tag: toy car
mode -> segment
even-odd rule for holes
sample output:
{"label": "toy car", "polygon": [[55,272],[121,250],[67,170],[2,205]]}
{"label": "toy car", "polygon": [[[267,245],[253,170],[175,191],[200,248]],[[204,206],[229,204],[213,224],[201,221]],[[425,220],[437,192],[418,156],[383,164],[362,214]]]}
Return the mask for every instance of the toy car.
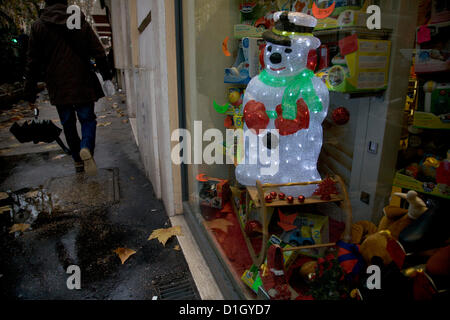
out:
{"label": "toy car", "polygon": [[312,237],[311,228],[307,226],[301,226],[301,227],[293,231],[291,235],[290,234],[288,243],[293,246],[299,246],[314,245],[315,243],[314,239]]}

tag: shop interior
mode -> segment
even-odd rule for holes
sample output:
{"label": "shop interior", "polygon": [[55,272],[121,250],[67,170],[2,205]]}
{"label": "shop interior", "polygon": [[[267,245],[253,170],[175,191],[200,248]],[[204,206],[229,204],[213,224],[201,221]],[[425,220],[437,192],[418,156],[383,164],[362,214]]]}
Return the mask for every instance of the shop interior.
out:
{"label": "shop interior", "polygon": [[[245,112],[250,108],[258,109],[260,105],[248,105],[259,93],[270,95],[277,91],[261,92],[254,88],[254,79],[266,75],[268,51],[280,47],[266,41],[268,31],[277,31],[284,16],[293,25],[289,13],[300,13],[317,18],[312,31],[296,32],[309,41],[320,39],[320,45],[308,51],[303,70],[306,81],[300,82],[303,89],[311,85],[318,94],[311,98],[302,92],[308,110],[299,112],[303,105],[297,102],[297,114],[307,113],[307,120],[290,120],[303,127],[292,135],[287,133],[271,139],[270,144],[283,143],[290,137],[308,133],[294,165],[280,165],[280,171],[285,175],[278,181],[260,179],[246,184],[241,176],[249,171],[238,163],[239,154],[252,153],[225,141],[218,156],[224,162],[211,164],[199,161],[186,165],[186,202],[222,263],[232,276],[233,285],[248,299],[285,300],[386,300],[390,299],[431,300],[448,298],[450,261],[448,204],[450,197],[450,148],[448,134],[450,127],[450,44],[448,35],[450,26],[450,1],[339,0],[333,1],[293,0],[196,0],[183,3],[183,29],[186,129],[193,133],[201,122],[201,130],[218,129],[226,136],[226,130],[257,128],[259,124]],[[377,12],[368,10],[372,6],[380,8],[379,25],[371,29],[370,18],[376,24]],[[277,125],[283,121],[284,109],[271,117]],[[288,159],[296,153],[280,153],[280,162]],[[302,28],[311,20],[299,14]],[[229,161],[230,149],[238,156]],[[319,98],[318,110],[314,110],[315,98]],[[317,148],[321,155],[315,160],[314,152]],[[312,167],[311,176],[304,173]],[[322,87],[327,91],[322,97]]]}

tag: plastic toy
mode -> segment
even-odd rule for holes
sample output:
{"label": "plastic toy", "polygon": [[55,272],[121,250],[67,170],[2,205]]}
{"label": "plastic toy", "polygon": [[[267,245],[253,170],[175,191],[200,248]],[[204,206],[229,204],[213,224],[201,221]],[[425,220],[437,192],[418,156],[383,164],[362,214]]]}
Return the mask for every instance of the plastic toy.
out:
{"label": "plastic toy", "polygon": [[218,105],[214,100],[214,108],[218,113],[225,114],[227,117],[225,121],[225,127],[228,129],[242,129],[244,125],[243,120],[243,107],[242,102],[243,100],[244,90],[240,88],[230,88],[228,96],[230,103],[225,105]]}
{"label": "plastic toy", "polygon": [[306,226],[302,226],[298,229],[297,229],[290,235],[288,243],[293,246],[303,246],[316,244],[315,243],[311,233],[311,228]]}
{"label": "plastic toy", "polygon": [[[278,129],[280,134],[278,147],[279,155],[279,169],[277,173],[263,175],[260,169],[270,167],[271,163],[259,159],[258,152],[249,152],[254,146],[245,145],[245,161],[239,164],[236,169],[236,177],[239,183],[248,186],[255,186],[258,179],[263,183],[272,183],[279,184],[295,182],[317,181],[321,179],[317,169],[317,162],[322,145],[323,134],[321,125],[327,114],[329,102],[329,93],[324,83],[306,68],[308,55],[311,50],[316,49],[320,46],[320,40],[316,38],[310,33],[317,22],[314,17],[302,13],[284,12],[278,12],[273,16],[276,24],[272,31],[264,32],[264,38],[267,42],[264,55],[265,69],[259,76],[252,79],[247,88],[244,98],[244,116],[245,122],[244,133],[250,136],[257,135],[262,139],[267,135],[266,129]],[[281,192],[309,196],[314,192],[314,186],[282,187]],[[261,151],[270,154],[276,151],[263,145]]]}
{"label": "plastic toy", "polygon": [[221,179],[208,177],[203,174],[197,175],[197,180],[199,184],[199,193],[200,205],[220,209],[222,209],[224,205],[228,200],[230,196],[230,190],[228,181]]}

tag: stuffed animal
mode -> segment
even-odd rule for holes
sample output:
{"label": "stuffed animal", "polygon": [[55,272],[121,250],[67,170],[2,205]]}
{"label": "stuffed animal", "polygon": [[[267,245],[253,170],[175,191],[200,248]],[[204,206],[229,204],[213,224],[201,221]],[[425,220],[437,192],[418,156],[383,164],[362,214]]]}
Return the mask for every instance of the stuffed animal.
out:
{"label": "stuffed animal", "polygon": [[389,230],[393,238],[398,239],[401,232],[404,229],[428,210],[423,200],[419,198],[417,192],[413,191],[409,191],[407,194],[401,193],[394,193],[394,195],[406,200],[409,204],[409,209],[405,209],[393,206],[387,206],[384,210],[384,216],[381,220],[378,227],[378,231]]}
{"label": "stuffed animal", "polygon": [[359,250],[365,262],[369,264],[389,265],[393,260],[399,268],[403,263],[405,257],[405,253],[398,241],[400,232],[427,211],[426,205],[418,196],[417,192],[413,191],[406,193],[393,193],[397,196],[408,201],[409,205],[409,209],[405,209],[391,205],[385,207],[383,211],[384,215],[377,228],[372,222],[366,221],[362,221],[355,223],[352,227],[352,243],[360,246]]}
{"label": "stuffed animal", "polygon": [[393,238],[390,232],[386,230],[369,235],[360,246],[360,252],[365,262],[369,265],[375,264],[381,266],[383,265],[386,266],[390,264],[394,261],[398,268],[401,268],[403,264],[406,255],[403,249],[397,240]]}

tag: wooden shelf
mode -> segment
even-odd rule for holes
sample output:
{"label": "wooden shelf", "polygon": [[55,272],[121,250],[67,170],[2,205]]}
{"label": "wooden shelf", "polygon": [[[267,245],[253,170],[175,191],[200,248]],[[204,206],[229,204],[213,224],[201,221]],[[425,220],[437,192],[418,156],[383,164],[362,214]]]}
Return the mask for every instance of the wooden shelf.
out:
{"label": "wooden shelf", "polygon": [[[341,196],[332,195],[330,200],[321,200],[319,196],[315,196],[308,198],[306,198],[304,203],[300,203],[296,197],[294,197],[294,203],[288,203],[287,200],[276,200],[271,203],[265,203],[265,207],[273,207],[296,206],[303,205],[318,204],[327,203],[340,202],[344,200]],[[260,208],[261,206],[260,200],[258,195],[258,191],[256,187],[246,187],[251,199],[254,203],[256,208]],[[275,188],[270,191],[274,191],[278,194],[281,192],[279,188]],[[265,196],[271,193],[270,192],[266,192]]]}

